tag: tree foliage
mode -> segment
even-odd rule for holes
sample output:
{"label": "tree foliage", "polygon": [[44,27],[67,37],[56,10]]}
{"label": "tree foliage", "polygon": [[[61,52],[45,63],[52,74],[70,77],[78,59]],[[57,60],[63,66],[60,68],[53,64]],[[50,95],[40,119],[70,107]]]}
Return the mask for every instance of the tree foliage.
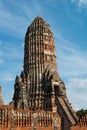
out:
{"label": "tree foliage", "polygon": [[86,110],[82,109],[81,109],[76,112],[77,116],[81,118],[87,114],[87,108]]}

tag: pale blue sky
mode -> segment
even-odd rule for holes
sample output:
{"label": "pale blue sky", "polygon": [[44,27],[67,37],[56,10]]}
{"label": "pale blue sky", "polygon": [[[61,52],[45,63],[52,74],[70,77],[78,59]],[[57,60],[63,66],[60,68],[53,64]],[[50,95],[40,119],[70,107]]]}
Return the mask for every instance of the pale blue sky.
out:
{"label": "pale blue sky", "polygon": [[3,91],[3,95],[5,103],[6,104],[10,102],[12,100],[14,88],[14,84],[16,75],[20,75],[20,74],[23,69],[23,60],[24,52],[23,48],[24,44],[24,39],[27,28],[31,23],[35,17],[40,16],[48,23],[51,25],[51,30],[53,31],[55,40],[56,51],[58,66],[58,71],[62,80],[64,81],[67,89],[66,89],[69,100],[71,102],[74,109],[77,110],[82,108],[87,109],[87,97],[86,99],[87,93],[87,42],[87,0],[33,0],[0,0],[0,84],[2,87]]}

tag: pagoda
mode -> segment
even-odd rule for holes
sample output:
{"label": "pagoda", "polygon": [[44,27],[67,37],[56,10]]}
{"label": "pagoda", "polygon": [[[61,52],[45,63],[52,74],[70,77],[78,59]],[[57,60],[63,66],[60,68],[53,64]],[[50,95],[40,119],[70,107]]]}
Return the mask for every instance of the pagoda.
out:
{"label": "pagoda", "polygon": [[[68,100],[66,93],[66,88],[64,83],[61,79],[57,71],[58,70],[57,63],[55,47],[54,37],[49,24],[45,22],[40,16],[36,17],[28,28],[25,36],[24,55],[24,63],[23,70],[20,75],[21,76],[16,76],[14,87],[14,91],[13,100],[9,105],[10,106],[11,118],[12,118],[11,123],[13,120],[13,126],[9,125],[11,128],[15,128],[15,130],[19,130],[21,129],[26,130],[22,127],[26,127],[26,129],[27,130],[29,126],[29,130],[33,129],[42,130],[40,129],[47,130],[70,130],[70,126],[76,124],[77,120],[77,119],[76,115],[71,106],[71,105]],[[16,122],[17,129],[15,127],[15,120]]]}

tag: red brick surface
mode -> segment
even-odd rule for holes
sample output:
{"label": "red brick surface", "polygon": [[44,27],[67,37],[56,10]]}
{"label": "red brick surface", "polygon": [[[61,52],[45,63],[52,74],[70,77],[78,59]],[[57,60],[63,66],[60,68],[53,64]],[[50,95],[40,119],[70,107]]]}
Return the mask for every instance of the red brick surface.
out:
{"label": "red brick surface", "polygon": [[87,127],[83,127],[77,126],[73,126],[73,128],[72,126],[70,130],[87,130]]}

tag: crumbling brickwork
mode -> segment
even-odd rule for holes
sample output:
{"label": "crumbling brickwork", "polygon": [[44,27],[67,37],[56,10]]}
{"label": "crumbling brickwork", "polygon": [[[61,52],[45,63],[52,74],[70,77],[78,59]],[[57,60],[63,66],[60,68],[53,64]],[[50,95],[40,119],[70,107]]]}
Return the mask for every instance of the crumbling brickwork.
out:
{"label": "crumbling brickwork", "polygon": [[72,126],[70,130],[87,130],[87,115],[79,119],[77,125],[76,126]]}
{"label": "crumbling brickwork", "polygon": [[40,130],[41,129],[46,130],[44,129],[50,130],[48,129],[52,130],[56,127],[59,130],[61,130],[61,119],[59,115],[52,112],[38,111],[31,111],[27,109],[25,110],[19,109],[15,110],[11,108],[8,106],[4,106],[0,107],[0,130],[20,130],[20,129],[24,130],[27,129],[25,130],[30,129],[28,130],[36,129]]}
{"label": "crumbling brickwork", "polygon": [[[2,116],[3,114],[4,108],[1,108],[1,118],[0,116],[1,125],[0,127],[3,128],[3,125],[10,129],[13,130],[24,130],[24,128],[28,129],[34,129],[31,122],[33,121],[33,125],[37,125],[35,127],[39,130],[43,129],[44,130],[70,130],[70,126],[76,124],[77,118],[74,111],[69,103],[66,93],[66,88],[64,83],[61,79],[57,71],[57,64],[55,47],[53,34],[50,28],[50,25],[45,22],[41,17],[36,17],[29,27],[28,28],[25,36],[24,55],[24,67],[22,72],[20,76],[16,76],[14,87],[14,91],[13,100],[9,105],[8,108],[11,108],[7,111],[7,107],[4,113],[4,117]],[[37,117],[36,121],[33,116],[33,112]],[[31,116],[32,117],[28,118],[30,114]]]}

